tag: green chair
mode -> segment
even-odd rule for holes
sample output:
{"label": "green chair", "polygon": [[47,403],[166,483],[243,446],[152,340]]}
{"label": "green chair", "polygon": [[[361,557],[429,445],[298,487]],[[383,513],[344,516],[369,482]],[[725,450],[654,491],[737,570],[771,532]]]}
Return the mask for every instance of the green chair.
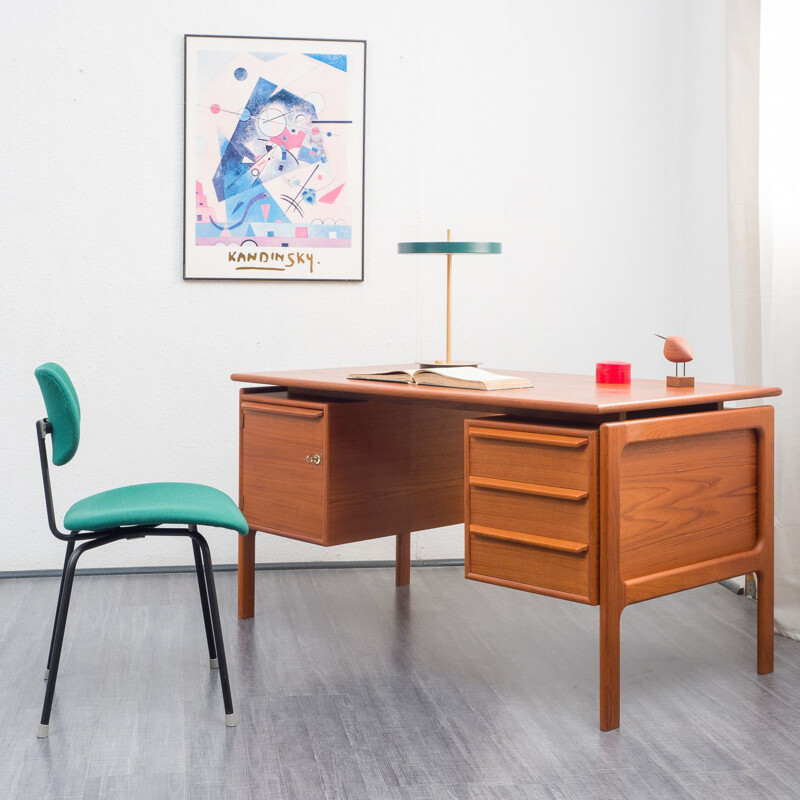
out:
{"label": "green chair", "polygon": [[232,702],[210,553],[207,542],[197,529],[197,525],[207,525],[234,530],[241,535],[248,534],[248,525],[235,503],[224,493],[204,485],[184,483],[154,483],[128,486],[95,494],[74,504],[66,513],[64,523],[67,533],[59,531],[55,519],[46,442],[47,434],[52,435],[52,460],[55,465],[67,464],[76,453],[79,444],[81,411],[73,384],[64,369],[55,363],[48,363],[36,368],[35,375],[44,397],[48,417],[38,421],[36,425],[49,527],[55,537],[66,542],[66,551],[46,672],[47,686],[38,737],[48,737],[51,711],[75,569],[80,556],[87,551],[116,541],[154,536],[181,536],[191,538],[207,639],[211,668],[219,668],[227,727],[237,725]]}

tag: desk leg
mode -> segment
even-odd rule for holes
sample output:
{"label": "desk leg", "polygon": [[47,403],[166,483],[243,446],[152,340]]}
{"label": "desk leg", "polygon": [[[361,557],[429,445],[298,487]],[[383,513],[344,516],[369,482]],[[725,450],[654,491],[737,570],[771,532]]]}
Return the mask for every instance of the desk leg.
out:
{"label": "desk leg", "polygon": [[758,518],[759,542],[762,546],[760,568],[757,572],[757,674],[768,674],[773,671],[774,653],[774,451],[773,408],[765,409],[764,426],[759,437],[758,482]]}
{"label": "desk leg", "polygon": [[622,609],[601,601],[600,612],[600,688],[599,692],[600,710],[600,729],[604,731],[614,730],[620,726],[620,619]]}
{"label": "desk leg", "polygon": [[254,591],[255,569],[255,546],[256,532],[251,529],[247,536],[239,536],[238,568],[238,619],[244,619],[254,617]]}
{"label": "desk leg", "polygon": [[396,534],[396,586],[406,586],[410,584],[410,554],[411,532],[405,532]]}
{"label": "desk leg", "polygon": [[768,674],[773,671],[774,649],[774,585],[773,564],[769,565],[756,573],[757,577],[757,670],[758,674]]}

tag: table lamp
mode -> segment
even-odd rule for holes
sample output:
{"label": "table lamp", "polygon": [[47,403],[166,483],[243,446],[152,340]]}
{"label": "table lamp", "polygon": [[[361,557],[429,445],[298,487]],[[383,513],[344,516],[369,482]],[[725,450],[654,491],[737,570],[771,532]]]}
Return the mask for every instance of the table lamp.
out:
{"label": "table lamp", "polygon": [[445,254],[447,258],[447,299],[446,322],[446,359],[419,363],[421,367],[445,366],[475,366],[480,362],[472,361],[452,361],[452,350],[451,322],[452,314],[452,255],[457,254],[502,254],[502,244],[497,242],[481,242],[451,241],[451,232],[448,228],[447,235],[447,241],[423,242],[403,242],[398,244],[398,254]]}

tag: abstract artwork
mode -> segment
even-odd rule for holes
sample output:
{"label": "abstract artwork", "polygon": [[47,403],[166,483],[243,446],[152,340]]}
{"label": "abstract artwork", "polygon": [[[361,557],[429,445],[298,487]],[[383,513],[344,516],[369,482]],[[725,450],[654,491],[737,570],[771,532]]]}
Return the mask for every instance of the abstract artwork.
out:
{"label": "abstract artwork", "polygon": [[186,35],[185,40],[186,74],[185,97],[184,279],[325,280],[363,281],[364,135],[365,42],[353,40],[318,40]]}

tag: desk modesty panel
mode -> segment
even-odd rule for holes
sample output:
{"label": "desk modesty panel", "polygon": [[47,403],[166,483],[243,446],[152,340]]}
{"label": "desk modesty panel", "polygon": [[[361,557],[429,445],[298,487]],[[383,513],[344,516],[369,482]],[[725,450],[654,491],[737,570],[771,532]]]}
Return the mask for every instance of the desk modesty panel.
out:
{"label": "desk modesty panel", "polygon": [[[773,409],[769,406],[726,410],[724,402],[778,396],[778,387],[701,384],[688,388],[670,388],[661,380],[638,380],[629,385],[597,385],[593,377],[501,371],[530,378],[534,388],[496,391],[464,390],[386,382],[346,380],[351,371],[378,371],[374,367],[264,373],[235,373],[232,379],[258,385],[240,389],[240,504],[251,529],[300,539],[326,546],[390,535],[397,536],[397,586],[409,583],[410,532],[465,521],[465,575],[468,579],[600,606],[600,728],[606,731],[619,726],[619,618],[626,605],[753,571],[759,579],[757,667],[760,674],[772,671],[773,601]],[[239,617],[254,616],[255,535],[239,540]]]}

